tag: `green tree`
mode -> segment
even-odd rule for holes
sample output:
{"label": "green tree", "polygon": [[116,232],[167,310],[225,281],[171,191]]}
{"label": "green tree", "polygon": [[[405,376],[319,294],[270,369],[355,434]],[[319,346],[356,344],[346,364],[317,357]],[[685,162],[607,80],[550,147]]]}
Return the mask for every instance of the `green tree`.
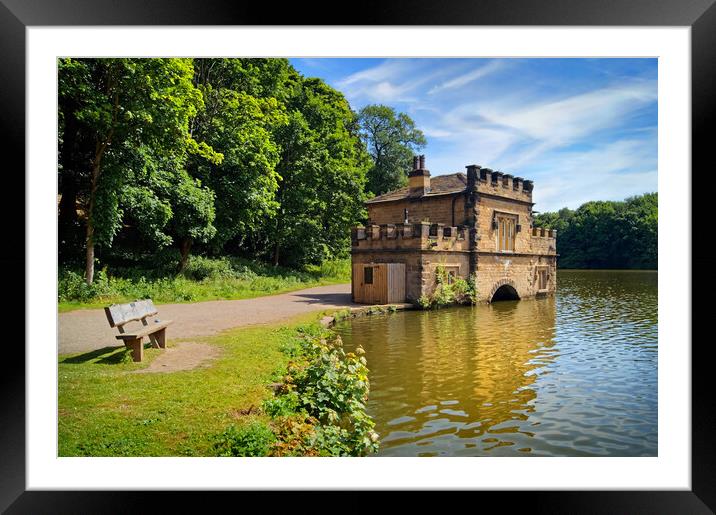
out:
{"label": "green tree", "polygon": [[[122,199],[129,208],[138,206],[137,202],[147,201],[148,217],[142,217],[146,228],[165,224],[171,216],[171,208],[155,196],[150,189],[138,187],[130,182],[133,177],[150,175],[158,170],[157,155],[167,162],[180,161],[188,151],[218,163],[223,157],[208,146],[193,139],[189,132],[189,121],[202,106],[202,94],[192,83],[193,68],[192,59],[68,59],[59,59],[60,157],[60,183],[64,186],[72,182],[75,192],[69,196],[81,201],[84,210],[85,238],[85,281],[91,285],[94,275],[95,245],[109,246],[121,226],[123,217]],[[69,199],[65,206],[65,216],[69,219],[68,211],[76,210]]]}
{"label": "green tree", "polygon": [[189,167],[190,173],[216,194],[216,234],[212,244],[219,250],[229,241],[238,237],[240,242],[276,212],[278,206],[275,197],[280,177],[276,169],[279,158],[279,149],[273,138],[274,131],[288,122],[283,105],[274,97],[259,98],[250,94],[274,93],[276,88],[269,79],[262,79],[263,75],[280,74],[272,63],[262,75],[257,64],[242,65],[243,60],[215,59],[211,60],[197,60],[195,80],[205,99],[205,107],[192,121],[192,134],[224,155],[222,163],[212,163],[198,156],[192,159]]}
{"label": "green tree", "polygon": [[366,146],[373,162],[367,174],[367,190],[377,196],[405,185],[407,181],[407,175],[412,168],[411,161],[412,155],[426,145],[426,140],[423,132],[416,128],[413,120],[407,115],[403,113],[398,113],[391,107],[383,105],[368,105],[361,109],[357,116],[360,129],[359,135]]}
{"label": "green tree", "polygon": [[622,268],[655,269],[658,265],[658,193],[648,193],[643,195],[629,198],[624,201],[597,201],[587,202],[574,211],[564,208],[555,213],[541,213],[534,218],[534,226],[545,227],[557,229],[557,250],[560,255],[558,265],[562,268]]}
{"label": "green tree", "polygon": [[274,264],[301,265],[307,263],[319,263],[325,259],[346,254],[349,248],[350,226],[364,216],[363,208],[365,176],[370,161],[357,134],[356,118],[342,94],[318,79],[303,77],[292,69],[284,86],[289,123],[276,129],[274,135],[282,156],[277,167],[280,178],[276,198],[279,206],[267,231],[263,231],[259,237],[260,246],[267,245],[272,251],[270,258]]}

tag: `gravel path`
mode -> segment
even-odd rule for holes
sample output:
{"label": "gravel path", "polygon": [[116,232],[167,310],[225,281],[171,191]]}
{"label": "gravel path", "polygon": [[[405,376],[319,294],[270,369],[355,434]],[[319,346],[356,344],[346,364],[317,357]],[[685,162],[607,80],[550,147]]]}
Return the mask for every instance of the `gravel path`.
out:
{"label": "gravel path", "polygon": [[[157,306],[160,318],[164,320],[173,320],[167,331],[168,340],[181,339],[215,334],[226,329],[249,325],[274,322],[307,312],[333,308],[338,309],[357,306],[351,302],[350,291],[350,284],[339,284],[306,289],[284,294],[242,300],[212,301],[187,304],[165,304]],[[59,354],[77,353],[118,346],[122,343],[114,337],[118,333],[116,328],[110,328],[103,310],[98,308],[90,310],[78,310],[59,314]]]}

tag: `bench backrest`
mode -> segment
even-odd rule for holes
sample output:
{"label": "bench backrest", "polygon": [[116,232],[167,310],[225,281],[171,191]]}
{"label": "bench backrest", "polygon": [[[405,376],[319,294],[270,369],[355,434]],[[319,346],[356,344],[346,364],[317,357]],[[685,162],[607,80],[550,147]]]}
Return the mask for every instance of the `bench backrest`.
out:
{"label": "bench backrest", "polygon": [[146,317],[156,315],[158,312],[151,299],[146,299],[124,304],[115,304],[104,308],[110,327],[121,327],[129,322],[142,320]]}

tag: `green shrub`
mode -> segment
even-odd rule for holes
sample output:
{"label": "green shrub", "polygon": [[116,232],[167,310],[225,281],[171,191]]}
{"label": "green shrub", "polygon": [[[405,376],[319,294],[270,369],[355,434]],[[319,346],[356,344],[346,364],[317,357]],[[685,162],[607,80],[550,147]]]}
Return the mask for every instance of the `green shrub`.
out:
{"label": "green shrub", "polygon": [[[331,331],[316,328],[317,323],[310,330],[303,341],[303,355],[307,358],[304,363],[290,363],[285,381],[298,395],[301,409],[318,420],[322,428],[318,433],[317,445],[321,446],[330,442],[332,449],[320,447],[324,451],[328,451],[334,455],[362,456],[377,449],[377,436],[373,430],[375,424],[366,411],[366,405],[369,389],[368,371],[363,349],[359,347],[355,353],[345,353],[340,337]],[[321,436],[321,430],[332,436]],[[325,428],[331,425],[342,430]]]}
{"label": "green shrub", "polygon": [[351,279],[352,268],[351,261],[348,257],[348,259],[340,259],[328,261],[324,261],[320,266],[318,270],[318,275],[322,277],[339,278],[348,281]]}
{"label": "green shrub", "polygon": [[352,438],[349,431],[338,426],[332,425],[323,425],[316,428],[310,439],[310,446],[316,450],[320,456],[349,456],[353,455],[352,448]]}
{"label": "green shrub", "polygon": [[423,309],[428,309],[432,306],[432,301],[431,297],[425,294],[424,294],[419,297],[418,301],[418,305]]}
{"label": "green shrub", "polygon": [[235,276],[231,263],[228,259],[223,258],[219,259],[212,259],[200,256],[191,256],[183,273],[184,276],[190,279],[201,281],[207,279],[226,278]]}
{"label": "green shrub", "polygon": [[477,292],[473,276],[467,280],[457,277],[453,278],[452,284],[448,280],[448,273],[442,265],[436,266],[436,287],[430,295],[423,294],[418,300],[419,306],[423,309],[438,308],[454,304],[475,304],[477,299]]}
{"label": "green shrub", "polygon": [[102,269],[95,273],[94,280],[92,285],[87,285],[83,275],[70,270],[64,270],[60,271],[58,282],[58,299],[61,301],[69,301],[73,300],[86,301],[96,298],[100,298],[111,294],[112,290],[106,269]]}
{"label": "green shrub", "polygon": [[272,444],[276,441],[276,437],[272,430],[266,425],[260,422],[256,421],[240,427],[232,425],[214,439],[213,446],[217,456],[235,456],[244,457],[267,456],[271,448]]}
{"label": "green shrub", "polygon": [[358,348],[355,353],[346,353],[338,335],[314,322],[297,328],[300,337],[296,342],[300,351],[295,355],[296,347],[292,344],[286,347],[297,358],[289,363],[279,394],[263,404],[264,411],[275,419],[273,423],[279,438],[273,452],[278,455],[363,456],[378,449],[378,436],[373,430],[375,424],[365,410],[369,390],[368,371],[363,349]]}
{"label": "green shrub", "polygon": [[300,401],[298,395],[294,392],[288,392],[288,393],[268,399],[263,402],[262,407],[265,413],[272,417],[277,417],[288,416],[297,412],[300,407]]}

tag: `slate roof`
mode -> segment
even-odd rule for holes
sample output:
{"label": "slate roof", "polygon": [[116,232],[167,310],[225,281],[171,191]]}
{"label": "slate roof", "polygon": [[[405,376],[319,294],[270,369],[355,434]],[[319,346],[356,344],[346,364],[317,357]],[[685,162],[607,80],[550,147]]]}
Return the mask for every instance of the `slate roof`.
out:
{"label": "slate roof", "polygon": [[[467,176],[463,173],[455,173],[447,175],[440,175],[430,178],[430,191],[423,198],[464,191],[467,184]],[[401,200],[409,197],[409,187],[407,186],[383,194],[366,201],[366,204],[381,202]]]}

